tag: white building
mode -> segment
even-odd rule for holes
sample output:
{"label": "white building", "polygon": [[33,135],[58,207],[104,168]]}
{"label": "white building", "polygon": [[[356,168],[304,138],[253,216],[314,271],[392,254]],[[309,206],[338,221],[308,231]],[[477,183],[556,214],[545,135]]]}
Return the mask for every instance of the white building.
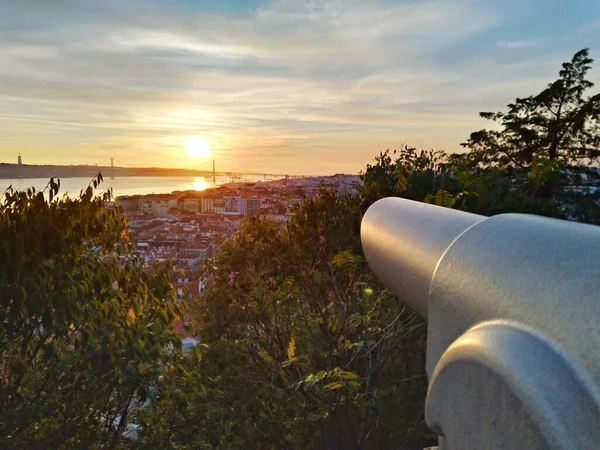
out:
{"label": "white building", "polygon": [[161,201],[156,201],[152,203],[152,210],[153,214],[157,217],[164,217],[168,216],[169,208],[169,206],[167,202]]}
{"label": "white building", "polygon": [[187,198],[184,199],[183,207],[184,211],[192,212],[196,213],[200,212],[200,204],[199,199]]}

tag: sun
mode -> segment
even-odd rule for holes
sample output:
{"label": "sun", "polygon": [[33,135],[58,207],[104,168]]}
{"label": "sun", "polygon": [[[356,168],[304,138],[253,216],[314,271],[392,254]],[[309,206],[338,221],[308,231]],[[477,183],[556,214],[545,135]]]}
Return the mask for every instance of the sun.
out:
{"label": "sun", "polygon": [[201,136],[190,136],[185,139],[184,147],[187,153],[192,156],[196,158],[206,158],[210,156],[210,142],[205,138]]}

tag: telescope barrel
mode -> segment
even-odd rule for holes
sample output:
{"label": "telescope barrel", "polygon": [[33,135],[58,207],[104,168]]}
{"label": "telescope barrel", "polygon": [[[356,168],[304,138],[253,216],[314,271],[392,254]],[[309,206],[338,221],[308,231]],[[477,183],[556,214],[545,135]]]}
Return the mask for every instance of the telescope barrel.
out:
{"label": "telescope barrel", "polygon": [[404,199],[391,197],[379,200],[369,208],[362,221],[361,234],[362,246],[369,265],[378,278],[404,302],[410,306],[426,320],[428,316],[428,302],[430,285],[437,265],[443,254],[454,240],[467,229],[487,217]]}
{"label": "telescope barrel", "polygon": [[384,284],[428,322],[426,367],[429,383],[425,414],[428,425],[439,437],[440,450],[469,449],[599,449],[600,442],[600,227],[528,215],[508,214],[486,217],[398,198],[385,198],[373,204],[364,216],[361,228],[362,245],[369,265]]}

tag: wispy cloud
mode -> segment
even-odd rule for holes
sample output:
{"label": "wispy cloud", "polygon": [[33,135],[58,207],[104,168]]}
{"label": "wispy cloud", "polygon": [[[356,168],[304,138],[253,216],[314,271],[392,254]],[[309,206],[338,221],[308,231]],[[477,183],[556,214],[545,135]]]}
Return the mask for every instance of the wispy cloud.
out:
{"label": "wispy cloud", "polygon": [[530,47],[541,44],[540,43],[540,41],[534,40],[526,41],[528,40],[518,40],[514,41],[501,41],[497,44],[501,47],[511,49]]}
{"label": "wispy cloud", "polygon": [[[78,2],[73,0],[0,0],[0,126],[6,131],[0,139],[0,158],[8,161],[20,150],[33,162],[95,162],[119,152],[122,160],[138,164],[182,166],[189,163],[181,148],[186,135],[203,134],[211,140],[222,164],[280,171],[290,166],[297,172],[357,171],[382,146],[404,141],[455,149],[469,132],[481,126],[476,111],[500,107],[517,95],[525,95],[551,81],[560,61],[587,44],[564,41],[549,54],[515,55],[516,48],[533,49],[548,36],[521,37],[509,27],[518,3],[498,7],[495,2],[468,0],[377,1],[339,0],[277,0],[238,10],[233,7],[223,9],[175,8],[172,2],[155,0]],[[500,42],[492,52],[480,43]],[[510,41],[501,36],[510,32]]]}

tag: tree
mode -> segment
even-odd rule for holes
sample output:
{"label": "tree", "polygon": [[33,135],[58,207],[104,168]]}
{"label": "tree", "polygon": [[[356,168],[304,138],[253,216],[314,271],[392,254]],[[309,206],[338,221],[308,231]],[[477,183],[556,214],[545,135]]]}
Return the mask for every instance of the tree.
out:
{"label": "tree", "polygon": [[462,145],[479,157],[481,163],[487,165],[493,164],[500,167],[529,168],[533,166],[537,159],[548,160],[566,166],[578,166],[596,164],[600,159],[600,126],[598,122],[600,111],[600,94],[587,97],[583,95],[595,85],[586,78],[594,60],[589,57],[589,49],[583,49],[575,54],[570,62],[564,63],[559,73],[559,78],[537,95],[517,99],[514,103],[508,105],[508,112],[482,112],[479,116],[500,124],[500,130],[483,130],[472,133],[468,141]]}
{"label": "tree", "polygon": [[463,146],[471,150],[468,154],[455,158],[467,178],[492,176],[495,184],[487,183],[485,190],[501,188],[501,192],[496,193],[504,208],[489,208],[493,213],[510,211],[527,212],[568,219],[597,223],[600,218],[597,201],[599,173],[597,168],[591,167],[600,161],[600,94],[586,96],[587,91],[593,87],[593,83],[586,78],[593,62],[587,48],[575,53],[571,61],[563,64],[558,79],[537,95],[517,99],[507,107],[507,112],[481,112],[480,117],[496,122],[500,128],[496,130],[481,130],[473,133]]}
{"label": "tree", "polygon": [[358,198],[322,191],[317,197],[304,199],[290,223],[284,225],[259,217],[251,217],[207,266],[204,274],[208,282],[204,297],[193,309],[202,344],[202,357],[185,372],[169,372],[159,385],[154,407],[141,418],[140,436],[145,443],[160,440],[159,436],[169,435],[173,445],[185,448],[333,448],[337,449],[400,448],[428,444],[422,406],[426,391],[424,368],[425,323],[376,281],[362,257],[358,235],[360,211]]}
{"label": "tree", "polygon": [[392,196],[401,197],[417,201],[426,201],[428,197],[439,192],[451,192],[457,195],[461,190],[452,173],[451,168],[448,164],[448,156],[445,152],[437,150],[418,150],[413,147],[405,146],[399,150],[386,150],[376,157],[374,164],[368,164],[364,173],[361,174],[362,185],[360,189],[363,211],[380,198]]}
{"label": "tree", "polygon": [[6,190],[0,211],[0,447],[8,448],[86,448],[102,444],[102,448],[114,448],[122,444],[125,431],[162,372],[162,359],[167,357],[167,347],[180,341],[171,331],[170,325],[176,314],[180,314],[170,282],[171,272],[169,265],[145,269],[142,263],[131,256],[126,220],[113,208],[105,208],[104,201],[110,200],[110,191],[94,198],[94,190],[103,180],[99,174],[77,198],[57,197],[60,185],[59,180],[51,179],[45,191],[37,192],[32,188],[24,192]]}

